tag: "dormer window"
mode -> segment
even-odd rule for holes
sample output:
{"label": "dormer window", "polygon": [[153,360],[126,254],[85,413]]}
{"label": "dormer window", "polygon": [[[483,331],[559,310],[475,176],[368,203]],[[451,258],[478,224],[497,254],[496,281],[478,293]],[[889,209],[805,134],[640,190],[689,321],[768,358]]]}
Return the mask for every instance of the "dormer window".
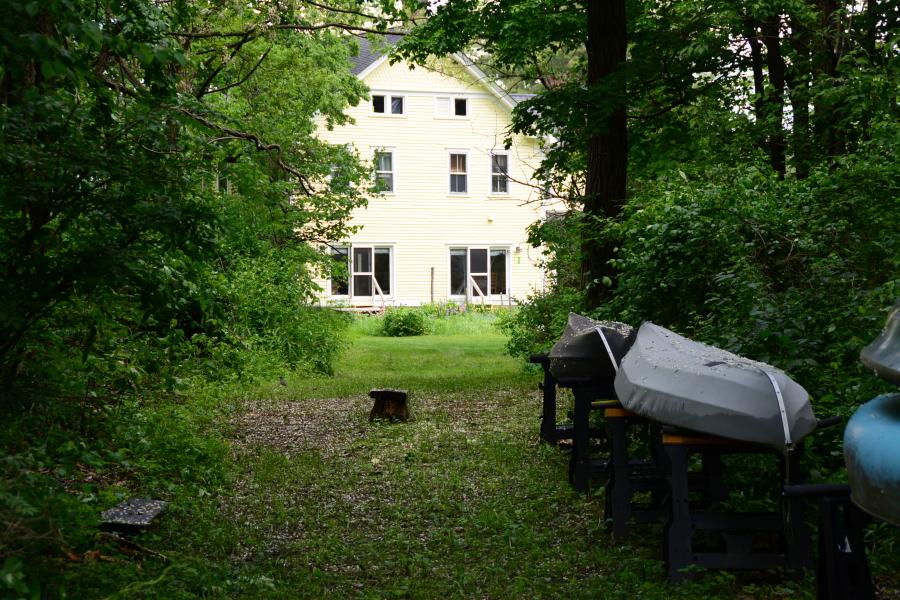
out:
{"label": "dormer window", "polygon": [[400,115],[404,114],[404,96],[395,96],[389,95],[377,94],[372,96],[372,107],[373,113],[380,114],[385,114]]}

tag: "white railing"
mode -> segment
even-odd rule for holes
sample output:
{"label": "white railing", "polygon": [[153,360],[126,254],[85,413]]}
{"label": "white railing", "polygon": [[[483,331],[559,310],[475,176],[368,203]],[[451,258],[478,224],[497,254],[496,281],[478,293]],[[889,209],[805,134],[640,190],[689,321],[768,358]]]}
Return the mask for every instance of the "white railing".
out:
{"label": "white railing", "polygon": [[468,275],[468,285],[467,302],[471,301],[472,295],[472,290],[477,291],[480,297],[482,305],[484,306],[486,301],[486,296],[477,284],[474,279],[472,275]]}
{"label": "white railing", "polygon": [[386,307],[386,301],[384,293],[373,274],[369,276],[371,277],[374,288],[378,293],[379,299],[380,297],[381,303],[382,311],[384,311]]}

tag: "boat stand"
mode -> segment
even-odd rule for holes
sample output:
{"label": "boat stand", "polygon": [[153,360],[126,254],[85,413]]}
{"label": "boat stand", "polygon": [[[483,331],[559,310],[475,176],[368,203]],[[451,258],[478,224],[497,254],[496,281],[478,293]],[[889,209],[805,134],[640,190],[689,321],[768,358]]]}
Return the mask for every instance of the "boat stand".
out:
{"label": "boat stand", "polygon": [[[665,502],[668,496],[668,484],[666,479],[658,424],[620,407],[603,408],[607,434],[610,444],[610,467],[605,492],[605,518],[612,523],[612,531],[615,538],[622,539],[628,535],[631,522],[646,523],[661,521],[666,513]],[[629,432],[636,430],[646,433],[647,451],[645,457],[632,457],[628,447]],[[649,494],[649,502],[638,503],[635,496],[640,493]]]}
{"label": "boat stand", "polygon": [[529,362],[533,364],[540,364],[544,374],[543,381],[538,384],[543,396],[540,432],[540,440],[552,444],[556,444],[563,440],[572,440],[572,425],[560,425],[556,424],[557,400],[556,392],[557,382],[550,372],[548,354],[542,354],[534,354],[529,357]]}
{"label": "boat stand", "polygon": [[[726,512],[719,507],[729,494],[724,481],[722,459],[723,455],[772,453],[769,448],[721,437],[705,435],[669,427],[663,427],[662,445],[668,462],[667,475],[670,487],[669,514],[664,530],[664,553],[669,581],[677,582],[693,576],[684,570],[692,566],[722,569],[757,569],[786,568],[798,574],[811,563],[808,532],[799,502],[785,501],[778,512]],[[782,483],[799,484],[799,462],[801,449],[797,448],[786,457],[778,455]],[[702,508],[691,506],[690,491],[698,489],[690,485],[690,456],[700,454],[702,462]],[[716,534],[723,543],[715,550],[702,550],[695,546],[695,536],[699,533]],[[761,534],[779,538],[775,548],[757,549],[756,543]]]}
{"label": "boat stand", "polygon": [[819,519],[817,570],[817,599],[822,600],[871,600],[876,598],[865,551],[863,532],[871,517],[853,504],[850,498],[850,487],[846,484],[787,485],[784,490],[785,497],[799,500],[805,498],[819,498]]}

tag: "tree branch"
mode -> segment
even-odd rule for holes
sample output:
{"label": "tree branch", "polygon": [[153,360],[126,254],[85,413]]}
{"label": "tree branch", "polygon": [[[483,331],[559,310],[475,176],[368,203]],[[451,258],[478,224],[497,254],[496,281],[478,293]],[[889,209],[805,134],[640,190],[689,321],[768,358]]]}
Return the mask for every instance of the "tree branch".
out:
{"label": "tree branch", "polygon": [[205,93],[209,94],[223,92],[231,88],[239,86],[248,80],[259,67],[268,55],[272,48],[271,45],[262,55],[256,63],[244,77],[237,81],[215,89],[209,90]]}
{"label": "tree branch", "polygon": [[[286,172],[296,177],[304,194],[309,196],[311,193],[303,175],[295,168],[284,161],[282,157],[282,150],[279,144],[268,144],[255,134],[239,131],[217,123],[184,107],[174,106],[170,108],[211,129],[224,133],[232,139],[239,139],[253,143],[257,151],[274,153],[276,165]],[[228,138],[216,138],[219,140]]]}

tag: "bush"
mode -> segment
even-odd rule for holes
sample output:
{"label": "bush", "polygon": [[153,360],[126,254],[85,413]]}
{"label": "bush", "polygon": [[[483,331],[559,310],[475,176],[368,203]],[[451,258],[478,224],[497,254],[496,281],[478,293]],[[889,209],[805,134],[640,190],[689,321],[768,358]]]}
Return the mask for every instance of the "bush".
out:
{"label": "bush", "polygon": [[417,336],[426,334],[429,329],[429,321],[422,312],[417,310],[390,309],[385,312],[382,324],[382,331],[383,335],[391,337]]}

